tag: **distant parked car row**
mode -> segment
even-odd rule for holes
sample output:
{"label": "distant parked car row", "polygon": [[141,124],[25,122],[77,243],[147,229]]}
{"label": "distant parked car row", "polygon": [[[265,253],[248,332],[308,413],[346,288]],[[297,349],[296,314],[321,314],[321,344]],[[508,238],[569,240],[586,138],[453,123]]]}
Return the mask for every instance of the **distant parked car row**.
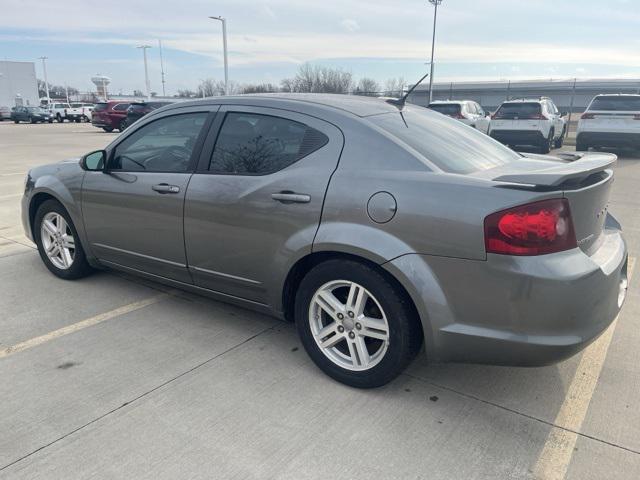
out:
{"label": "distant parked car row", "polygon": [[604,147],[640,149],[640,95],[618,94],[603,94],[595,97],[580,118],[577,129],[576,144],[576,151],[587,151],[591,148],[600,148]]}
{"label": "distant parked car row", "polygon": [[16,124],[20,122],[39,123],[45,123],[43,122],[53,123],[53,116],[46,110],[40,107],[26,106],[17,106],[11,109],[10,118]]}
{"label": "distant parked car row", "polygon": [[95,126],[102,129],[107,132],[111,132],[116,129],[121,132],[136,121],[152,111],[169,104],[174,103],[165,101],[143,102],[126,102],[114,100],[106,102],[97,103],[94,108],[91,122]]}
{"label": "distant parked car row", "polygon": [[477,102],[469,100],[453,101],[438,101],[430,103],[428,108],[432,109],[456,119],[489,135],[502,143],[511,146],[531,146],[539,148],[542,153],[549,153],[552,148],[561,148],[566,130],[566,123],[563,117],[566,113],[560,113],[552,100],[546,97],[541,97],[537,99],[521,99],[504,101],[491,117]]}

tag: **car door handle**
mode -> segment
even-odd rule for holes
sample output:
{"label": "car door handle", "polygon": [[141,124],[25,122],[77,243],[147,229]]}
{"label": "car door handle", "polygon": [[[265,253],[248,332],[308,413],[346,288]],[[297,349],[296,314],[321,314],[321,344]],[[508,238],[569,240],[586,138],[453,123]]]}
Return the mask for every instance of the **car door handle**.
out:
{"label": "car door handle", "polygon": [[298,194],[293,192],[283,191],[285,192],[273,193],[271,196],[272,199],[283,203],[309,203],[311,199],[310,195],[304,194]]}
{"label": "car door handle", "polygon": [[152,188],[155,191],[162,194],[176,194],[180,192],[180,187],[175,185],[171,185],[164,183],[160,183],[162,184],[153,185]]}

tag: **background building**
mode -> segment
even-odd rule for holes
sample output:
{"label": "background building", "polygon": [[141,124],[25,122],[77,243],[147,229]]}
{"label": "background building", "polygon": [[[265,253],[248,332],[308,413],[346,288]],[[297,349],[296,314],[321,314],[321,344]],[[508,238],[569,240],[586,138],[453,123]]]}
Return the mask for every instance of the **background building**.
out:
{"label": "background building", "polygon": [[[609,93],[628,93],[635,94],[640,93],[640,79],[609,79],[577,80],[544,80],[514,81],[434,83],[433,100],[459,99],[466,99],[476,101],[485,108],[493,111],[506,99],[539,97],[544,96],[550,97],[561,111],[567,111],[580,112],[584,111],[593,97],[598,94]],[[428,85],[421,85],[409,96],[408,101],[416,104],[426,106],[428,102]]]}
{"label": "background building", "polygon": [[12,107],[18,105],[31,105],[36,106],[40,104],[39,100],[35,68],[35,64],[30,62],[0,61],[0,106]]}

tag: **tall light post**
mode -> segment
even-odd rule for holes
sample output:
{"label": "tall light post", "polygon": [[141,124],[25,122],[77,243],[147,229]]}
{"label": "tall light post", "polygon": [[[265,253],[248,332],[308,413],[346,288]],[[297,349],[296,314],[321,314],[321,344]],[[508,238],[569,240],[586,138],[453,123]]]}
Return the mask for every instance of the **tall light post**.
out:
{"label": "tall light post", "polygon": [[162,40],[158,39],[158,43],[160,55],[161,71],[161,77],[162,87],[163,97],[166,96],[165,87],[165,77],[163,61],[162,46],[161,41]]}
{"label": "tall light post", "polygon": [[432,41],[431,56],[430,66],[429,87],[429,103],[433,102],[432,101],[432,96],[434,65],[434,59],[435,41],[436,31],[437,11],[438,5],[442,4],[442,0],[427,0],[434,6],[433,27]]}
{"label": "tall light post", "polygon": [[150,85],[148,73],[147,57],[146,50],[152,47],[148,45],[142,45],[137,47],[137,48],[142,49],[143,53],[144,63],[145,78],[146,96],[149,101],[151,97],[150,92]]}
{"label": "tall light post", "polygon": [[42,60],[44,77],[46,94],[47,98],[47,106],[50,102],[50,99],[48,81],[46,66],[46,60],[49,57],[43,56],[38,58]]}
{"label": "tall light post", "polygon": [[228,95],[229,90],[228,85],[228,63],[227,42],[226,23],[226,19],[220,16],[209,16],[210,19],[218,20],[222,22],[223,43],[224,59],[224,64],[225,86],[225,95]]}

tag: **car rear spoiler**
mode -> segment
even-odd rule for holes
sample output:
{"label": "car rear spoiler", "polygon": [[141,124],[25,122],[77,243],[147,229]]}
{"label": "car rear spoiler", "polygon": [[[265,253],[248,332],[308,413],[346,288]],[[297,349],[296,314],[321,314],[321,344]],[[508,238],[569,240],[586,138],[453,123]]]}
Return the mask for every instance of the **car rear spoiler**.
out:
{"label": "car rear spoiler", "polygon": [[571,160],[570,163],[559,163],[556,165],[536,170],[526,171],[504,174],[492,179],[495,181],[519,184],[542,186],[559,186],[566,183],[577,183],[596,173],[602,172],[613,167],[617,160],[617,156],[609,153],[578,153],[574,154],[562,154],[561,158],[565,160]]}

